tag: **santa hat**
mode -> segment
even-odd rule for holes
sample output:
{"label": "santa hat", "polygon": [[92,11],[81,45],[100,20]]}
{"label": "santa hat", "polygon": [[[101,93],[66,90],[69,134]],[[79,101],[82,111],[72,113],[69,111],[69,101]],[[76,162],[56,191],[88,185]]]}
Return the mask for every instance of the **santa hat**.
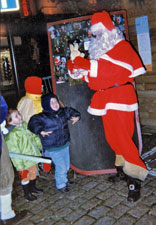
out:
{"label": "santa hat", "polygon": [[108,12],[104,11],[96,13],[94,13],[91,19],[91,32],[95,32],[95,31],[99,30],[103,29],[101,30],[108,29],[109,31],[113,31],[111,30],[115,28],[115,27],[110,16]]}
{"label": "santa hat", "polygon": [[33,76],[26,78],[25,83],[25,89],[27,93],[34,94],[39,94],[39,96],[42,92],[42,79],[38,77],[34,76]]}

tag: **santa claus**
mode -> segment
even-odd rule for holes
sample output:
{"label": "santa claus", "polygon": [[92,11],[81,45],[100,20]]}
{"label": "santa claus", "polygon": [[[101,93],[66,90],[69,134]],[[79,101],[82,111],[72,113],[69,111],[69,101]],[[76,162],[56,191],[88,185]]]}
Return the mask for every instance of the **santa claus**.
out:
{"label": "santa claus", "polygon": [[95,93],[92,98],[90,106],[88,108],[88,112],[93,115],[102,116],[104,129],[107,141],[115,153],[116,158],[115,161],[115,166],[117,170],[117,174],[108,179],[114,182],[123,179],[127,181],[128,189],[129,189],[128,196],[128,201],[137,201],[140,197],[141,181],[144,181],[148,173],[148,171],[144,163],[140,158],[138,149],[133,140],[133,136],[135,124],[135,113],[138,109],[138,103],[136,93],[134,86],[134,78],[146,72],[138,55],[129,42],[125,40],[124,36],[120,30],[114,25],[109,14],[105,11],[93,14],[91,21],[91,29],[92,37],[89,46],[89,60],[77,55],[74,59],[68,61],[67,65],[70,76],[75,79],[82,79],[87,82],[90,89],[95,90]]}

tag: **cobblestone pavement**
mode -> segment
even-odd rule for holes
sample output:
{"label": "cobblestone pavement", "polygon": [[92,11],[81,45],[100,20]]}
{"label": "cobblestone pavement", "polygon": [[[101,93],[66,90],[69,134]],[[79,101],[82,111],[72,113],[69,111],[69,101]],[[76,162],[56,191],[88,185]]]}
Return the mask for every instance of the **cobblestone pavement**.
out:
{"label": "cobblestone pavement", "polygon": [[108,175],[97,175],[87,176],[76,174],[74,179],[75,183],[70,193],[63,194],[55,189],[55,178],[46,178],[42,176],[39,177],[37,186],[44,189],[44,195],[38,195],[37,200],[30,202],[24,199],[22,189],[18,178],[15,179],[13,195],[13,208],[18,211],[26,209],[29,211],[26,217],[16,224],[21,225],[68,225],[72,224],[77,225],[132,225],[132,224],[139,225],[156,225],[156,177],[149,175],[144,183],[142,183],[141,198],[135,203],[131,203],[127,201],[127,194],[128,190],[125,182],[121,180],[118,184],[113,184],[107,181]]}
{"label": "cobblestone pavement", "polygon": [[[39,176],[38,180],[37,187],[43,188],[44,192],[43,195],[38,195],[37,201],[29,202],[23,196],[23,192],[17,173],[15,178],[13,194],[13,208],[17,211],[28,210],[28,214],[19,222],[15,224],[20,225],[71,225],[69,224],[78,225],[150,225],[156,225],[156,177],[149,175],[146,180],[142,184],[141,193],[141,197],[137,202],[133,203],[128,202],[127,199],[128,188],[124,181],[120,181],[119,183],[113,184],[107,181],[109,175],[97,175],[87,176],[79,174],[74,174],[72,170],[69,174],[70,178],[74,179],[75,183],[71,190],[71,192],[67,194],[63,194],[55,189],[55,179],[42,176]],[[156,146],[156,133],[152,133],[145,129],[143,131],[143,153]],[[54,168],[52,172],[54,173]]]}

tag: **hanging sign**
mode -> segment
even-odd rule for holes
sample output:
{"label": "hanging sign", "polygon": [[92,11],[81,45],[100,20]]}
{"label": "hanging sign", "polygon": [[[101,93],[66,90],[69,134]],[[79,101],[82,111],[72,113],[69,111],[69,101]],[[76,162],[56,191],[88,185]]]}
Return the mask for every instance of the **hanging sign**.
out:
{"label": "hanging sign", "polygon": [[27,0],[21,0],[22,9],[23,11],[23,15],[24,17],[28,17],[30,14],[29,6]]}
{"label": "hanging sign", "polygon": [[19,8],[19,0],[0,0],[0,12],[8,12],[15,11],[19,10],[20,6]]}
{"label": "hanging sign", "polygon": [[138,47],[140,55],[145,66],[147,70],[148,71],[152,71],[152,56],[151,49],[150,36],[149,31],[148,18],[147,16],[143,16],[135,19],[137,35]]}

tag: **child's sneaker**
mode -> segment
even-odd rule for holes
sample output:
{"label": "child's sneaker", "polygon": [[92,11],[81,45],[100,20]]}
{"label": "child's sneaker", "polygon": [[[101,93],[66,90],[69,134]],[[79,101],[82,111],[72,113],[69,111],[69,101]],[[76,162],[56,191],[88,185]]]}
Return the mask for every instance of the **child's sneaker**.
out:
{"label": "child's sneaker", "polygon": [[71,192],[70,191],[70,190],[68,186],[66,186],[60,189],[57,189],[63,193]]}

